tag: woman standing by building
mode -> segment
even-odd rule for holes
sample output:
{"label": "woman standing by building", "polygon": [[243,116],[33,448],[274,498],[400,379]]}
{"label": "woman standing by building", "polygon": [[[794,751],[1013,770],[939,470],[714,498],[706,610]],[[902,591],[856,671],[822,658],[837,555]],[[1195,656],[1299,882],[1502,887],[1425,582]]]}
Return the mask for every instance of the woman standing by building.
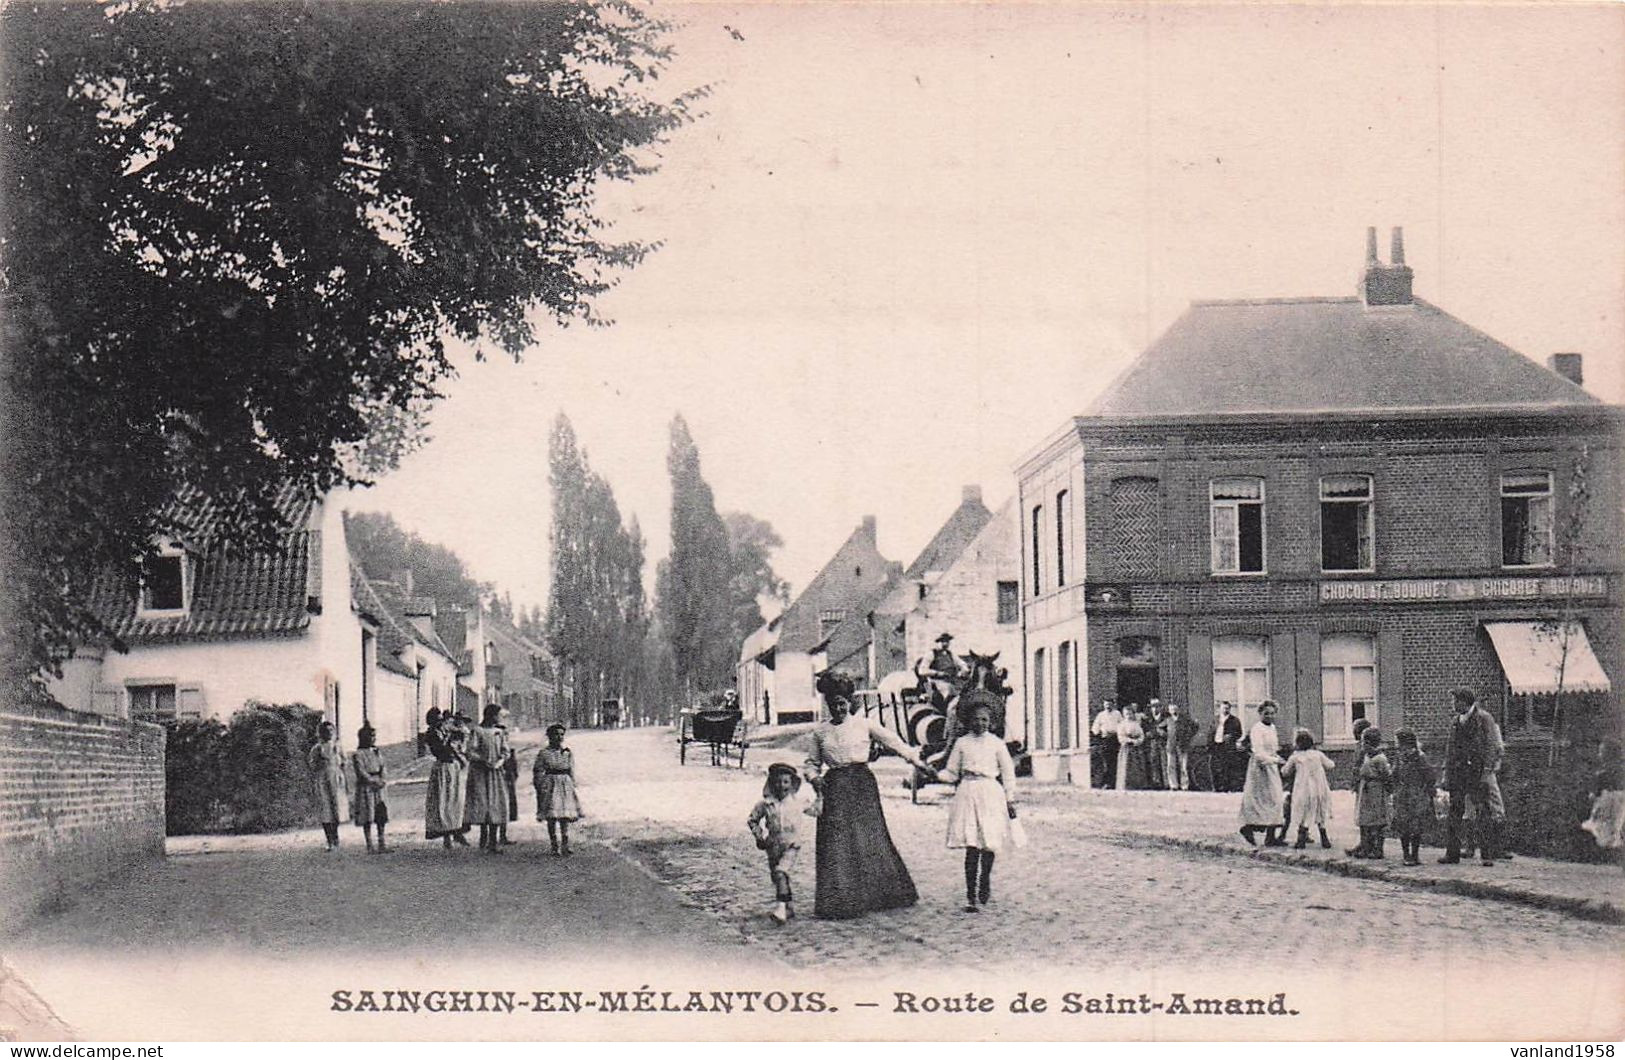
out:
{"label": "woman standing by building", "polygon": [[442,838],[445,849],[451,849],[453,843],[466,846],[464,817],[465,797],[464,771],[466,760],[459,745],[449,738],[448,731],[452,719],[436,708],[427,711],[425,743],[429,752],[435,759],[428,781],[425,799],[425,837],[429,839]]}
{"label": "woman standing by building", "polygon": [[469,764],[464,820],[466,824],[480,826],[480,848],[489,853],[501,853],[498,829],[507,824],[508,800],[503,769],[510,752],[505,729],[499,725],[501,706],[489,703],[484,709],[480,726],[470,732],[467,755]]}
{"label": "woman standing by building", "polygon": [[1279,755],[1279,736],[1274,723],[1278,708],[1273,700],[1264,700],[1258,708],[1259,720],[1248,735],[1250,749],[1246,775],[1242,793],[1240,834],[1252,845],[1257,845],[1255,834],[1261,830],[1265,832],[1265,846],[1284,846],[1284,793],[1280,769],[1282,761]]}
{"label": "woman standing by building", "polygon": [[323,720],[318,726],[316,743],[308,752],[307,763],[312,775],[317,805],[317,813],[326,837],[326,850],[330,852],[339,849],[339,824],[349,819],[348,805],[349,799],[345,773],[346,762],[332,723]]}
{"label": "woman standing by building", "polygon": [[1123,710],[1123,719],[1118,727],[1117,734],[1119,749],[1116,778],[1116,787],[1119,791],[1145,789],[1148,781],[1145,765],[1145,731],[1138,704],[1130,704]]}
{"label": "woman standing by building", "polygon": [[815,916],[830,919],[850,919],[871,912],[914,905],[919,894],[892,841],[880,803],[878,785],[868,765],[872,743],[882,743],[928,776],[936,776],[933,770],[895,734],[851,712],[852,682],[838,675],[821,675],[817,688],[824,698],[830,719],[812,732],[813,747],[804,767],[806,775],[823,800],[816,832],[816,881]]}

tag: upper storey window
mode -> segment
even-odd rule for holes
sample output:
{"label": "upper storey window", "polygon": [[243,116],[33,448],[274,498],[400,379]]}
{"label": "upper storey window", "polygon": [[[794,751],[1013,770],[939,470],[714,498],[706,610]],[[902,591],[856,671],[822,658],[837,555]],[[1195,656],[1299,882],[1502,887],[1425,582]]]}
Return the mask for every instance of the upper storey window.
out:
{"label": "upper storey window", "polygon": [[1264,513],[1265,495],[1264,480],[1254,477],[1229,477],[1212,480],[1210,493],[1211,553],[1212,572],[1218,574],[1263,573],[1265,569]]}
{"label": "upper storey window", "polygon": [[1549,471],[1517,471],[1501,475],[1502,565],[1509,567],[1527,567],[1550,566],[1553,561],[1553,530],[1552,477]]}
{"label": "upper storey window", "polygon": [[1361,474],[1340,474],[1323,477],[1320,481],[1321,565],[1323,571],[1370,571],[1374,569],[1373,528],[1373,484],[1370,476]]}

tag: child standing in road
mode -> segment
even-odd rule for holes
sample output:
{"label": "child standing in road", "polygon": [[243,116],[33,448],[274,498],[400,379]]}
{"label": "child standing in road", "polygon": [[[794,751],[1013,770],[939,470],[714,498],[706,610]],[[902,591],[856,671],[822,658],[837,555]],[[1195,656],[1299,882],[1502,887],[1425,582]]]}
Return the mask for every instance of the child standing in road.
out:
{"label": "child standing in road", "polygon": [[1290,801],[1289,830],[1296,832],[1295,849],[1304,849],[1309,843],[1309,825],[1317,827],[1321,846],[1327,850],[1332,846],[1326,827],[1331,811],[1331,798],[1328,771],[1334,767],[1332,760],[1316,748],[1314,738],[1308,730],[1299,728],[1294,737],[1294,751],[1282,768],[1282,778],[1292,777],[1292,793]]}
{"label": "child standing in road", "polygon": [[[369,723],[357,732],[357,751],[350,757],[356,782],[353,800],[353,821],[363,829],[368,853],[386,853],[385,828],[389,818],[384,796],[386,781],[384,760],[376,745],[376,731]],[[373,839],[374,825],[377,831],[376,848]]]}
{"label": "child standing in road", "polygon": [[1392,811],[1392,824],[1402,843],[1403,866],[1420,866],[1419,853],[1422,833],[1434,816],[1435,771],[1421,750],[1416,734],[1407,728],[1396,732],[1397,751],[1393,777],[1394,791]]}
{"label": "child standing in road", "polygon": [[1012,800],[1015,778],[1014,764],[1004,740],[990,732],[991,710],[985,705],[974,708],[970,732],[956,740],[939,778],[957,785],[947,827],[947,846],[964,849],[965,911],[976,912],[991,899],[991,877],[996,854],[1015,841],[1011,822],[1018,816]]}
{"label": "child standing in road", "polygon": [[747,820],[747,825],[756,841],[757,848],[766,853],[770,876],[774,885],[776,903],[771,915],[776,924],[783,925],[793,916],[793,896],[790,877],[799,855],[799,818],[801,810],[796,797],[803,779],[792,765],[781,763],[770,764],[762,798],[754,806]]}
{"label": "child standing in road", "polygon": [[1389,793],[1392,785],[1393,769],[1382,749],[1382,735],[1376,726],[1364,729],[1361,739],[1363,755],[1357,779],[1357,822],[1362,837],[1358,847],[1345,851],[1349,857],[1378,860],[1383,858],[1384,833],[1389,821]]}
{"label": "child standing in road", "polygon": [[546,821],[552,854],[570,856],[568,829],[570,822],[579,819],[581,812],[573,769],[573,754],[562,744],[566,729],[562,724],[553,724],[547,730],[548,746],[538,752],[533,768],[533,782],[537,795],[537,820]]}

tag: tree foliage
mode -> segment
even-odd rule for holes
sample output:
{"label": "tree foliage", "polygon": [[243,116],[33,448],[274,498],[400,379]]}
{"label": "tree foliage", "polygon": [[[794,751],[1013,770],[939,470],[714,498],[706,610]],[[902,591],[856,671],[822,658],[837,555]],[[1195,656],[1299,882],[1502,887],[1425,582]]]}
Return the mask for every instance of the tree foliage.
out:
{"label": "tree foliage", "polygon": [[469,607],[489,598],[494,612],[501,615],[500,602],[494,597],[492,584],[477,580],[469,573],[463,560],[449,548],[423,540],[415,533],[405,530],[387,513],[346,513],[344,526],[350,549],[368,577],[375,580],[394,580],[400,571],[411,571],[413,595],[430,597],[446,607]]}
{"label": "tree foliage", "polygon": [[764,623],[762,601],[775,599],[781,606],[789,603],[789,584],[772,569],[772,556],[784,543],[769,522],[744,512],[728,512],[722,517],[729,538],[730,561],[730,601],[733,643],[737,646]]}
{"label": "tree foliage", "polygon": [[644,541],[635,519],[626,526],[609,483],[593,471],[567,417],[560,413],[550,437],[549,458],[552,516],[550,535],[552,575],[545,629],[547,646],[565,666],[573,684],[578,724],[601,698],[638,696],[645,688],[642,645],[647,634],[648,618],[643,586]]}
{"label": "tree foliage", "polygon": [[8,574],[6,634],[23,673],[51,668],[66,648],[101,631],[82,601],[87,580],[112,567],[133,578],[164,523],[165,504],[176,484],[194,485],[228,509],[227,524],[246,539],[276,529],[270,498],[288,480],[320,490],[366,478],[411,445],[419,419],[450,371],[444,345],[452,337],[516,354],[534,342],[537,319],[594,321],[593,299],[648,247],[607,240],[594,210],[598,183],[646,172],[651,146],[686,119],[692,96],[656,96],[666,26],[615,0],[546,3],[322,2],[92,4],[24,1],[0,9],[0,171],[7,207],[0,215],[0,340],[4,345],[1,528]]}
{"label": "tree foliage", "polygon": [[660,567],[657,583],[657,606],[670,649],[676,684],[688,698],[701,691],[723,688],[731,681],[738,644],[733,638],[732,569],[728,531],[716,509],[712,492],[701,471],[699,451],[681,414],[672,419],[667,462],[672,491],[670,554]]}

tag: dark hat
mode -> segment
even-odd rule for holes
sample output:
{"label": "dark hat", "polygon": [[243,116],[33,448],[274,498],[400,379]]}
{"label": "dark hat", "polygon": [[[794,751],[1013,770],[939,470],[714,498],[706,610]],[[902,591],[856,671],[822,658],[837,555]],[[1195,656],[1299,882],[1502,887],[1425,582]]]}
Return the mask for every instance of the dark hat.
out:
{"label": "dark hat", "polygon": [[779,775],[789,775],[792,780],[792,793],[799,792],[802,783],[802,779],[799,772],[790,764],[780,762],[770,764],[767,771],[767,780],[763,790],[764,797],[770,797],[772,793],[772,783],[774,778]]}
{"label": "dark hat", "polygon": [[856,689],[853,680],[845,675],[827,670],[816,675],[815,688],[827,703],[837,699],[851,699]]}
{"label": "dark hat", "polygon": [[951,634],[944,632],[936,639],[937,643],[945,644],[950,642],[954,639]]}

